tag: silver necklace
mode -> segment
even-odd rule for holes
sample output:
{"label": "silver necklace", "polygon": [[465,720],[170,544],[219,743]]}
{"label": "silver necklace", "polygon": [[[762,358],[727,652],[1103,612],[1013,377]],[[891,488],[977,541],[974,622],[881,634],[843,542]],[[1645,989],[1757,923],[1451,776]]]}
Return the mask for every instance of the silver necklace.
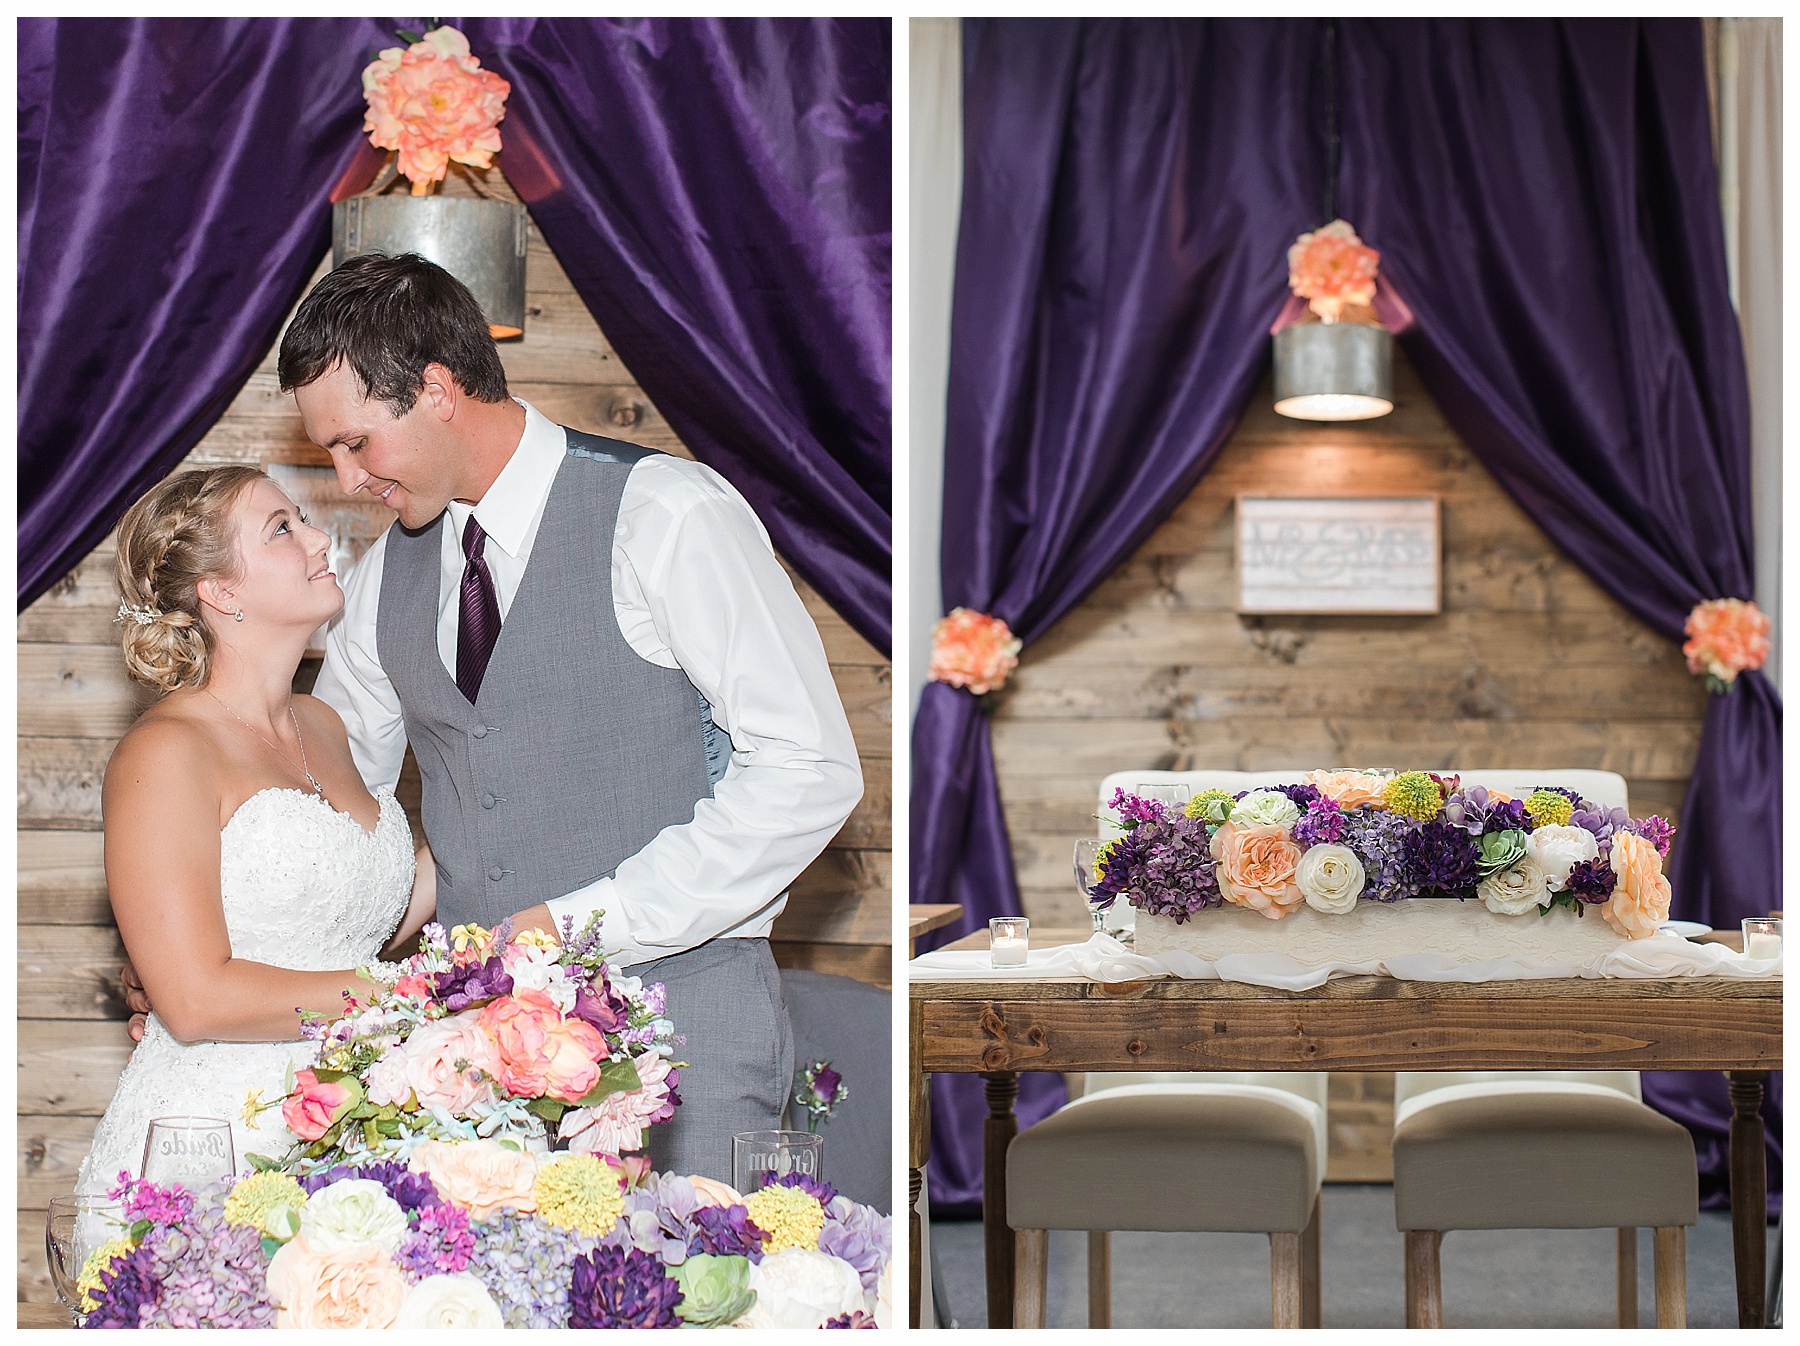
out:
{"label": "silver necklace", "polygon": [[[301,772],[313,790],[322,797],[325,793],[322,786],[309,770],[303,739],[291,701],[287,711],[295,730],[301,758]],[[280,756],[284,762],[292,763],[281,749],[207,688],[207,693],[241,724]]]}

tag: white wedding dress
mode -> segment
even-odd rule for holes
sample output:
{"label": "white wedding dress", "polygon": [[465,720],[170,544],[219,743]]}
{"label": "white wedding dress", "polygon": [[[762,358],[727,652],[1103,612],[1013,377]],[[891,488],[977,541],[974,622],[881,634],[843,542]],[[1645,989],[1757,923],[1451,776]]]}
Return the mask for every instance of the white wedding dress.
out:
{"label": "white wedding dress", "polygon": [[[221,833],[221,895],[234,957],[296,970],[351,969],[373,963],[408,908],[414,876],[414,845],[404,811],[390,790],[379,791],[380,818],[372,833],[320,796],[292,788],[271,787],[252,796],[233,814]],[[281,1099],[289,1069],[312,1065],[317,1049],[308,1041],[180,1043],[153,1014],[115,1090],[78,1179],[77,1192],[105,1193],[122,1169],[139,1176],[150,1119],[171,1114],[196,1114],[230,1120],[237,1171],[249,1170],[248,1153],[279,1157],[296,1139],[282,1122],[279,1107],[262,1112],[253,1123],[245,1117],[247,1096],[258,1090],[263,1102]]]}

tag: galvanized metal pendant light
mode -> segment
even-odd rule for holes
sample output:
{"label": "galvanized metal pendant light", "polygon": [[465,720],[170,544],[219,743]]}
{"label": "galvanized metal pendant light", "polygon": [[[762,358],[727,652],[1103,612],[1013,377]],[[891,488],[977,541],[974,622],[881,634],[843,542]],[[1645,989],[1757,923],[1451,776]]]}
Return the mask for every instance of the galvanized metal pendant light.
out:
{"label": "galvanized metal pendant light", "polygon": [[[1293,322],[1274,335],[1274,410],[1283,415],[1300,419],[1335,421],[1370,419],[1392,412],[1392,336],[1384,327],[1368,322],[1344,321],[1329,316],[1317,321]],[[1327,168],[1324,201],[1326,221],[1336,221],[1335,196],[1339,143],[1337,119],[1336,21],[1327,19],[1324,33],[1327,85]]]}

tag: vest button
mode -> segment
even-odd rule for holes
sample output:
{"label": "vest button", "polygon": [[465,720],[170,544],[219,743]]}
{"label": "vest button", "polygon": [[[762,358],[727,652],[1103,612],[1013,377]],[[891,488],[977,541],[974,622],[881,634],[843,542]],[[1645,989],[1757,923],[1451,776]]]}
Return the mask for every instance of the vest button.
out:
{"label": "vest button", "polygon": [[483,726],[479,726],[471,730],[471,736],[476,739],[481,739],[485,737],[489,731],[487,727]]}
{"label": "vest button", "polygon": [[503,870],[497,865],[489,869],[487,876],[490,881],[498,882],[503,878]]}
{"label": "vest button", "polygon": [[490,809],[494,808],[497,801],[493,795],[484,793],[480,799],[481,806],[485,809]]}

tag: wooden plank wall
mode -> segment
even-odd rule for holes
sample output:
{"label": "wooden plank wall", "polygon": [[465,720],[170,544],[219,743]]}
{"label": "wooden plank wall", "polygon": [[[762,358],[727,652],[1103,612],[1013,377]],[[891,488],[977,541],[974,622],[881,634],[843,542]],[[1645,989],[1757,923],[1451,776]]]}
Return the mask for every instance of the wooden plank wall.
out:
{"label": "wooden plank wall", "polygon": [[[43,1219],[49,1196],[72,1189],[75,1173],[129,1053],[116,979],[122,952],[110,915],[101,865],[100,782],[113,743],[146,703],[125,676],[111,620],[117,601],[111,538],[19,618],[19,1287],[22,1300],[53,1300],[43,1266]],[[863,762],[865,798],[829,848],[800,878],[774,936],[778,962],[890,983],[891,670],[888,662],[796,577],[796,585],[820,629]],[[558,422],[691,456],[625,369],[534,227],[528,257],[528,321],[524,339],[500,344],[512,390]],[[278,393],[273,349],[236,400],[182,466],[238,462],[327,462],[306,442],[291,398]],[[308,687],[317,665],[303,668],[300,684]],[[416,785],[410,810],[417,833]]]}
{"label": "wooden plank wall", "polygon": [[[1370,423],[1329,425],[1279,417],[1266,381],[1211,472],[1129,561],[1031,648],[998,700],[992,723],[1000,784],[1028,915],[1052,926],[1086,924],[1071,872],[1071,840],[1092,833],[1099,781],[1111,771],[1134,769],[1267,769],[1370,765],[1409,767],[1591,767],[1617,771],[1628,780],[1633,812],[1678,817],[1701,726],[1706,696],[1673,643],[1644,627],[1560,554],[1459,440],[1396,351],[1396,411]],[[1234,611],[1233,496],[1237,494],[1438,493],[1442,496],[1443,611],[1435,617],[1238,617]],[[1332,1177],[1385,1181],[1392,1080],[1381,1077],[1335,1077]]]}

